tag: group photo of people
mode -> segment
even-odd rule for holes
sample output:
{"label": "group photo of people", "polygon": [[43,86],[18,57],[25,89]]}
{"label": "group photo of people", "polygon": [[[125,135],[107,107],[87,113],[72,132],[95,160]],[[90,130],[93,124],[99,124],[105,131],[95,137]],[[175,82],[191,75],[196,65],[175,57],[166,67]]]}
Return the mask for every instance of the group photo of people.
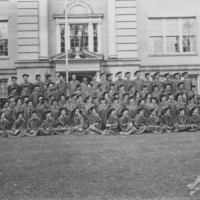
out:
{"label": "group photo of people", "polygon": [[139,70],[133,74],[129,72],[124,73],[120,71],[115,74],[100,72],[100,81],[97,81],[97,75],[93,76],[91,81],[85,76],[80,83],[77,79],[76,74],[72,74],[68,83],[66,82],[62,73],[58,74],[58,81],[54,82],[51,74],[47,76],[47,80],[43,82],[40,74],[36,74],[34,83],[29,82],[29,74],[23,74],[23,83],[19,85],[15,76],[11,77],[12,82],[8,87],[8,97],[2,106],[0,116],[0,136],[5,137],[46,136],[50,135],[79,134],[114,135],[128,135],[152,133],[156,134],[173,133],[181,132],[185,131],[190,132],[200,131],[199,96],[196,87],[188,77],[188,72],[169,74],[171,73],[161,74],[159,72],[142,74]]}

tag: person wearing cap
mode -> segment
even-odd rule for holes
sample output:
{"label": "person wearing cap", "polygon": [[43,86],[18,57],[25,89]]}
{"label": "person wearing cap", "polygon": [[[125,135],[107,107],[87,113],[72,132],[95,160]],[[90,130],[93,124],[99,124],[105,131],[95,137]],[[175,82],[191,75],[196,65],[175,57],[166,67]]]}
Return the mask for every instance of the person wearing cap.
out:
{"label": "person wearing cap", "polygon": [[32,118],[28,119],[27,126],[27,136],[29,136],[34,137],[38,135],[39,128],[40,128],[42,123],[42,119],[39,119],[37,115],[37,111],[36,110],[32,110],[31,117]]}
{"label": "person wearing cap", "polygon": [[88,97],[89,97],[89,96],[93,98],[94,96],[95,95],[92,87],[93,87],[91,82],[86,84],[88,85],[87,86],[86,91],[83,92],[83,96],[84,100]]}
{"label": "person wearing cap", "polygon": [[39,95],[38,98],[38,102],[36,106],[37,114],[37,115],[40,119],[44,119],[44,115],[43,111],[44,105],[44,99],[43,95]]}
{"label": "person wearing cap", "polygon": [[191,130],[189,130],[193,132],[200,131],[200,121],[199,108],[196,106],[194,107],[190,110],[189,122],[191,126]]}
{"label": "person wearing cap", "polygon": [[175,96],[180,93],[186,93],[185,89],[184,91],[184,86],[183,82],[181,82],[176,86],[178,86],[178,90],[174,93]]}
{"label": "person wearing cap", "polygon": [[99,101],[100,99],[101,98],[104,91],[103,90],[101,86],[102,86],[102,83],[99,82],[96,89],[95,89],[93,93],[95,98],[96,96]]}
{"label": "person wearing cap", "polygon": [[13,137],[19,136],[21,137],[26,135],[26,134],[27,122],[24,118],[23,116],[23,112],[17,112],[16,114],[16,118],[14,122],[12,127],[12,131],[10,131],[9,136],[15,136]]}
{"label": "person wearing cap", "polygon": [[144,112],[145,112],[144,108],[139,108],[138,110],[138,114],[136,116],[134,120],[134,124],[137,129],[137,134],[139,134],[150,133],[149,124],[148,118],[145,116]]}
{"label": "person wearing cap", "polygon": [[97,76],[95,73],[92,77],[92,81],[90,82],[92,85],[92,90],[95,91],[99,82],[97,80]]}
{"label": "person wearing cap", "polygon": [[28,100],[27,102],[27,106],[24,110],[24,117],[27,122],[32,116],[32,112],[36,109],[34,109],[32,100]]}
{"label": "person wearing cap", "polygon": [[179,73],[175,73],[173,76],[174,80],[173,78],[172,85],[172,91],[175,92],[178,90],[178,85],[181,81],[180,78],[180,74]]}
{"label": "person wearing cap", "polygon": [[56,84],[56,88],[58,95],[58,100],[60,100],[60,98],[61,94],[65,94],[66,97],[68,93],[68,85],[66,81],[65,81],[62,73],[59,73],[58,78],[59,78],[59,82]]}
{"label": "person wearing cap", "polygon": [[21,98],[23,102],[23,104],[22,104],[24,108],[24,110],[27,106],[27,101],[29,100],[29,96],[23,96],[25,97],[21,97]]}
{"label": "person wearing cap", "polygon": [[137,90],[141,91],[142,89],[143,83],[144,85],[144,80],[140,78],[140,71],[139,70],[135,72],[134,75],[136,77],[133,81],[133,85]]}
{"label": "person wearing cap", "polygon": [[115,86],[114,82],[113,84],[110,84],[110,87],[108,92],[109,96],[109,97],[112,101],[115,91],[116,92]]}
{"label": "person wearing cap", "polygon": [[188,92],[188,97],[195,95],[199,100],[200,96],[197,91],[196,89],[196,85],[192,85],[191,90],[192,91]]}
{"label": "person wearing cap", "polygon": [[134,120],[137,114],[139,108],[137,104],[135,102],[135,98],[134,100],[135,96],[134,95],[130,96],[129,94],[129,102],[127,106],[128,111],[129,113],[129,117],[133,120]]}
{"label": "person wearing cap", "polygon": [[102,96],[105,98],[105,102],[109,107],[111,103],[111,99],[110,99],[108,91],[105,91]]}
{"label": "person wearing cap", "polygon": [[130,88],[133,84],[133,82],[130,77],[131,77],[131,73],[130,72],[126,72],[125,74],[125,78],[126,78],[124,81],[125,92],[129,92],[130,90]]}
{"label": "person wearing cap", "polygon": [[164,132],[165,133],[177,132],[178,126],[178,124],[177,124],[175,119],[171,114],[170,108],[167,108],[163,110],[162,115],[160,119],[161,126],[163,126]]}
{"label": "person wearing cap", "polygon": [[167,99],[168,97],[167,103],[169,108],[170,108],[172,116],[175,117],[177,116],[176,105],[177,103],[174,98],[174,93],[171,93],[167,94]]}
{"label": "person wearing cap", "polygon": [[45,114],[46,117],[41,126],[38,130],[40,136],[45,136],[56,135],[55,127],[56,125],[55,121],[52,117],[51,111],[47,111]]}
{"label": "person wearing cap", "polygon": [[23,74],[23,76],[22,76],[24,80],[25,81],[21,84],[21,88],[23,92],[25,86],[26,86],[28,90],[28,94],[26,94],[30,96],[33,90],[33,84],[30,82],[28,80],[29,75],[27,74]]}
{"label": "person wearing cap", "polygon": [[8,95],[8,97],[13,96],[14,100],[16,100],[19,96],[17,92],[17,90],[14,86],[11,90],[10,95]]}
{"label": "person wearing cap", "polygon": [[21,92],[21,96],[19,97],[24,98],[25,96],[29,96],[27,97],[29,98],[31,94],[29,90],[27,85],[24,85],[24,86]]}
{"label": "person wearing cap", "polygon": [[45,77],[46,80],[44,86],[44,88],[45,92],[48,88],[48,84],[51,82],[55,83],[54,82],[51,74],[46,74]]}
{"label": "person wearing cap", "polygon": [[191,95],[188,99],[188,105],[187,103],[185,110],[188,117],[190,114],[190,110],[196,106],[198,105],[195,103],[195,95],[192,96]]}
{"label": "person wearing cap", "polygon": [[65,108],[61,108],[59,111],[60,115],[57,121],[56,122],[57,126],[56,130],[57,134],[70,134],[71,132],[71,127],[72,123],[71,125],[72,122],[70,117],[70,113],[68,111],[67,113]]}
{"label": "person wearing cap", "polygon": [[55,84],[53,82],[49,82],[47,86],[48,87],[45,92],[44,95],[45,98],[50,98],[50,96],[52,96],[56,99],[58,99],[58,92],[56,91]]}
{"label": "person wearing cap", "polygon": [[119,86],[123,84],[123,86],[125,82],[123,78],[122,80],[122,71],[120,71],[115,74],[115,75],[117,79],[115,82],[115,87],[117,91],[119,87]]}
{"label": "person wearing cap", "polygon": [[125,92],[125,89],[124,84],[120,84],[122,85],[119,85],[118,89],[119,93],[119,97],[121,101],[123,99],[123,95],[128,92]]}
{"label": "person wearing cap", "polygon": [[165,80],[163,82],[164,88],[165,86],[166,85],[170,85],[172,89],[172,81],[170,77],[170,73],[165,73],[163,76]]}
{"label": "person wearing cap", "polygon": [[113,99],[113,100],[110,106],[111,109],[115,109],[117,117],[120,117],[121,113],[122,108],[123,109],[121,105],[120,104],[119,99],[120,98],[116,97],[114,98]]}
{"label": "person wearing cap", "polygon": [[11,125],[9,121],[6,117],[4,112],[1,112],[0,115],[0,136],[3,137],[8,137]]}
{"label": "person wearing cap", "polygon": [[85,76],[84,76],[81,83],[81,90],[83,93],[87,90],[88,82],[88,78]]}
{"label": "person wearing cap", "polygon": [[58,103],[59,110],[61,108],[65,108],[64,107],[66,103],[66,98],[65,94],[60,94],[60,99]]}
{"label": "person wearing cap", "polygon": [[42,80],[41,82],[41,75],[40,74],[36,74],[35,78],[36,82],[34,83],[33,87],[36,85],[40,86],[39,87],[39,93],[43,95],[44,95],[44,92],[45,84]]}
{"label": "person wearing cap", "polygon": [[108,112],[108,117],[106,123],[106,129],[104,130],[103,135],[119,135],[119,118],[117,116],[116,110],[112,108],[110,108]]}
{"label": "person wearing cap", "polygon": [[156,134],[160,134],[164,132],[164,130],[162,126],[160,124],[160,120],[156,113],[156,110],[153,108],[149,110],[150,113],[148,119],[149,126],[148,127],[150,131],[150,133]]}
{"label": "person wearing cap", "polygon": [[16,98],[16,105],[13,110],[13,120],[14,122],[17,118],[17,113],[18,113],[22,112],[24,115],[24,106],[22,104],[22,99],[18,98],[17,100]]}
{"label": "person wearing cap", "polygon": [[100,116],[102,120],[102,128],[105,129],[106,122],[107,118],[107,114],[109,106],[107,105],[104,97],[103,96],[100,100],[100,103],[97,108],[97,111]]}
{"label": "person wearing cap", "polygon": [[53,118],[56,122],[59,116],[59,108],[57,99],[53,99],[52,104],[50,109],[52,118]]}
{"label": "person wearing cap", "polygon": [[191,129],[192,128],[190,124],[189,123],[189,119],[185,112],[185,109],[184,108],[180,108],[179,111],[179,113],[176,119],[176,121],[178,125],[178,132],[189,132]]}
{"label": "person wearing cap", "polygon": [[83,130],[84,120],[82,114],[82,113],[78,108],[74,108],[71,115],[72,117],[71,116],[72,120],[72,134],[84,134],[84,128]]}
{"label": "person wearing cap", "polygon": [[153,86],[157,85],[159,89],[160,92],[161,88],[163,88],[163,83],[160,79],[160,72],[156,72],[154,75],[154,77]]}
{"label": "person wearing cap", "polygon": [[140,98],[140,100],[138,102],[138,110],[141,109],[145,110],[144,111],[144,116],[148,117],[148,113],[149,115],[148,111],[148,107],[146,105],[146,99],[142,98]]}
{"label": "person wearing cap", "polygon": [[123,109],[127,108],[129,101],[129,93],[124,92],[123,94],[122,92],[122,96],[120,98],[121,102],[120,100],[120,104]]}
{"label": "person wearing cap", "polygon": [[10,85],[9,84],[7,89],[8,95],[9,97],[11,94],[12,89],[15,88],[16,90],[16,95],[19,96],[20,96],[21,92],[21,86],[17,83],[17,79],[19,79],[15,76],[12,76],[11,79],[12,83]]}
{"label": "person wearing cap", "polygon": [[101,135],[103,134],[102,127],[102,120],[99,114],[98,114],[95,106],[93,106],[89,109],[88,114],[89,114],[88,121],[88,127],[85,132],[85,134]]}
{"label": "person wearing cap", "polygon": [[93,98],[90,96],[88,96],[85,100],[85,112],[88,116],[88,112],[91,107],[94,106],[93,102]]}
{"label": "person wearing cap", "polygon": [[72,80],[68,83],[69,93],[70,96],[76,91],[77,87],[77,85],[80,85],[80,82],[76,79],[76,75],[73,73],[71,77]]}
{"label": "person wearing cap", "polygon": [[186,108],[186,104],[183,100],[183,93],[178,93],[178,95],[177,93],[175,97],[176,103],[176,117],[178,114],[178,112],[180,108],[184,108],[185,109]]}
{"label": "person wearing cap", "polygon": [[150,102],[150,104],[148,108],[147,107],[148,111],[148,114],[150,110],[153,109],[155,110],[156,114],[157,117],[159,114],[160,108],[158,104],[158,99],[154,97],[151,97]]}
{"label": "person wearing cap", "polygon": [[151,77],[150,73],[145,73],[145,79],[143,83],[143,85],[147,85],[147,89],[151,94],[153,90],[153,83],[150,79],[150,75]]}
{"label": "person wearing cap", "polygon": [[113,80],[113,74],[109,73],[107,76],[107,85],[108,83],[107,88],[109,89],[111,85],[115,85],[114,81]]}
{"label": "person wearing cap", "polygon": [[40,86],[38,85],[34,85],[34,89],[31,95],[30,94],[30,99],[31,99],[33,103],[33,107],[36,108],[38,101],[38,96],[42,95],[40,92]]}
{"label": "person wearing cap", "polygon": [[153,87],[153,91],[151,95],[153,95],[151,96],[155,98],[159,101],[157,102],[160,103],[160,96],[161,94],[159,90],[159,86],[158,85],[154,85]]}
{"label": "person wearing cap", "polygon": [[142,89],[140,93],[141,98],[145,98],[148,93],[150,93],[148,90],[148,89],[147,85],[142,85]]}
{"label": "person wearing cap", "polygon": [[3,107],[3,109],[1,110],[5,115],[5,117],[10,123],[12,126],[13,120],[13,110],[9,107],[9,103],[8,101],[4,102]]}
{"label": "person wearing cap", "polygon": [[183,86],[184,90],[188,93],[190,92],[193,84],[191,80],[189,79],[188,78],[188,72],[183,72],[182,75],[182,77],[185,79],[181,82],[183,82]]}
{"label": "person wearing cap", "polygon": [[8,97],[9,105],[10,109],[13,110],[16,105],[15,99],[16,100],[14,96],[10,96]]}
{"label": "person wearing cap", "polygon": [[100,75],[100,79],[101,87],[103,92],[107,90],[109,86],[109,84],[107,80],[106,81],[106,76],[105,72],[102,72]]}
{"label": "person wearing cap", "polygon": [[137,130],[133,124],[133,123],[130,117],[129,118],[129,113],[127,109],[126,108],[121,111],[121,116],[119,120],[120,135],[128,135],[135,134]]}

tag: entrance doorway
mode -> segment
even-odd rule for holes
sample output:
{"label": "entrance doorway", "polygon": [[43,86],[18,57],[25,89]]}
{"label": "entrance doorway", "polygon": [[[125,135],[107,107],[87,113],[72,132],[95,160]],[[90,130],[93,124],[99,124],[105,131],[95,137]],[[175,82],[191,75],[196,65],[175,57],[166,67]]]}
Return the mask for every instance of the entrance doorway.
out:
{"label": "entrance doorway", "polygon": [[71,81],[71,77],[73,73],[76,74],[76,79],[80,82],[82,82],[83,77],[87,77],[88,81],[88,82],[92,81],[92,77],[97,73],[95,72],[87,72],[83,71],[85,72],[69,72],[69,81]]}

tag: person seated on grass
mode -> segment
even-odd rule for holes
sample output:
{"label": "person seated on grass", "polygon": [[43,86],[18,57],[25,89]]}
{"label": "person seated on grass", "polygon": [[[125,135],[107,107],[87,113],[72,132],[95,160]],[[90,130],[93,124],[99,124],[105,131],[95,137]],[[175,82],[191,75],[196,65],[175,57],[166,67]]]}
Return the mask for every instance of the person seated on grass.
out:
{"label": "person seated on grass", "polygon": [[3,137],[8,137],[10,130],[10,124],[8,120],[7,120],[5,116],[6,116],[4,112],[1,112],[0,115],[0,136]]}
{"label": "person seated on grass", "polygon": [[28,120],[27,125],[27,136],[29,136],[33,137],[38,135],[38,131],[42,123],[42,119],[38,118],[37,114],[37,110],[33,110],[32,113],[31,118]]}
{"label": "person seated on grass", "polygon": [[161,124],[162,127],[163,125],[163,132],[165,133],[178,132],[178,126],[174,117],[172,116],[170,108],[167,108],[162,111],[162,115],[160,120]]}
{"label": "person seated on grass", "polygon": [[94,134],[99,135],[103,134],[102,129],[102,120],[99,114],[97,113],[96,108],[97,107],[93,106],[89,109],[88,113],[89,111],[88,126],[90,126],[86,129],[85,134]]}
{"label": "person seated on grass", "polygon": [[144,115],[144,110],[145,112],[144,108],[140,108],[139,110],[138,108],[138,113],[136,117],[135,118],[134,123],[135,127],[139,130],[137,130],[137,134],[150,133],[150,130],[148,126],[149,126],[148,118]]}
{"label": "person seated on grass", "polygon": [[151,133],[158,134],[164,133],[163,132],[163,128],[160,124],[160,118],[156,115],[156,111],[155,109],[151,109],[150,111],[149,109],[150,114],[148,118],[149,127],[148,125],[148,127]]}
{"label": "person seated on grass", "polygon": [[68,111],[67,113],[65,108],[60,108],[59,111],[60,115],[56,123],[57,125],[57,126],[56,130],[57,134],[71,134],[71,121],[69,112]]}
{"label": "person seated on grass", "polygon": [[26,135],[27,122],[26,121],[23,116],[23,112],[19,112],[17,113],[16,114],[16,118],[17,118],[14,123],[12,127],[12,130],[9,135],[10,136],[16,137],[17,136],[21,137]]}
{"label": "person seated on grass", "polygon": [[119,118],[117,117],[117,113],[115,109],[113,108],[111,108],[108,113],[108,116],[106,124],[106,128],[104,132],[104,135],[119,135]]}
{"label": "person seated on grass", "polygon": [[51,111],[48,111],[44,114],[46,115],[46,119],[43,122],[41,126],[41,128],[39,128],[39,134],[40,136],[44,136],[55,135],[56,134],[55,129],[55,121],[52,117],[52,115]]}
{"label": "person seated on grass", "polygon": [[190,111],[189,124],[190,122],[191,127],[191,131],[194,132],[199,131],[200,129],[200,121],[199,108],[196,106],[194,106]]}
{"label": "person seated on grass", "polygon": [[180,108],[179,110],[179,114],[176,119],[178,124],[178,132],[187,132],[191,130],[191,125],[189,124],[189,120],[187,114],[186,116],[185,110],[184,108]]}
{"label": "person seated on grass", "polygon": [[133,123],[130,117],[129,118],[128,108],[127,110],[126,108],[122,110],[120,119],[119,119],[120,135],[129,135],[134,134],[138,131],[137,130],[133,125]]}
{"label": "person seated on grass", "polygon": [[84,134],[84,131],[83,126],[84,122],[83,117],[81,112],[78,108],[74,108],[71,115],[72,117],[72,125],[73,125],[72,129],[72,133],[75,134]]}
{"label": "person seated on grass", "polygon": [[9,107],[9,103],[7,100],[4,104],[2,111],[5,115],[5,118],[9,121],[10,125],[12,125],[13,119],[13,110]]}

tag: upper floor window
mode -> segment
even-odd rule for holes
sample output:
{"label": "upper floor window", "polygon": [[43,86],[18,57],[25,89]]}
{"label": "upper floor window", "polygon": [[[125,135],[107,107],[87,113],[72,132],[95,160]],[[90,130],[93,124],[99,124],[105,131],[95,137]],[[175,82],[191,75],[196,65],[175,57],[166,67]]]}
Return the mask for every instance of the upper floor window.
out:
{"label": "upper floor window", "polygon": [[0,20],[0,56],[8,56],[8,23],[3,21],[1,22]]}
{"label": "upper floor window", "polygon": [[149,30],[150,54],[158,55],[169,54],[189,54],[196,53],[196,18],[151,18],[153,19],[149,19]]}
{"label": "upper floor window", "polygon": [[[69,40],[70,38],[69,46],[70,44],[70,49],[75,50],[76,47],[78,47],[81,49],[89,50],[89,43],[92,42],[91,46],[93,46],[93,50],[94,52],[98,52],[98,32],[97,28],[98,24],[92,24],[92,26],[93,32],[90,33],[88,29],[89,29],[89,25],[87,24],[71,24],[69,25],[70,31],[70,35]],[[60,26],[60,34],[61,40],[60,38],[61,43],[60,48],[61,46],[61,52],[65,52],[65,26],[66,25],[62,24]],[[92,40],[89,39],[92,38]]]}

